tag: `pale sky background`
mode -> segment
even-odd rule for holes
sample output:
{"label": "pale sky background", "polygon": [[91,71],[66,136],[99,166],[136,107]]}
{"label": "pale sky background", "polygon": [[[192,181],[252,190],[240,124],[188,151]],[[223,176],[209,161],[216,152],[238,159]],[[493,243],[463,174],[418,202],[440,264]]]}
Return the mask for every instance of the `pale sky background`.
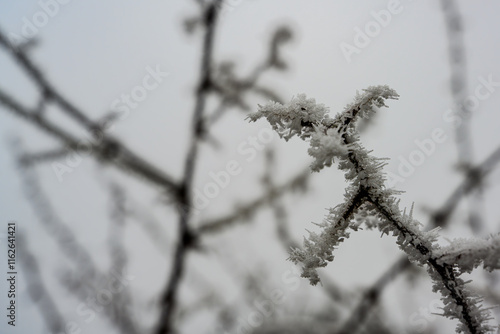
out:
{"label": "pale sky background", "polygon": [[[294,33],[294,40],[284,47],[284,57],[291,68],[286,72],[268,71],[259,83],[274,88],[286,101],[298,93],[304,93],[329,107],[333,114],[342,110],[358,91],[370,85],[387,84],[400,94],[400,101],[389,101],[390,108],[382,110],[361,141],[375,156],[391,158],[386,171],[397,172],[400,157],[406,158],[418,148],[413,141],[427,139],[435,128],[442,128],[448,137],[405,182],[395,186],[402,191],[401,206],[409,207],[415,201],[416,217],[426,224],[425,208],[438,208],[461,179],[452,166],[457,160],[452,127],[442,118],[447,109],[453,106],[449,86],[448,48],[443,16],[438,2],[429,0],[400,0],[401,9],[370,43],[347,62],[339,47],[342,42],[353,44],[355,30],[374,20],[370,13],[387,8],[388,1],[302,1],[242,0],[221,20],[216,36],[215,61],[233,60],[238,74],[246,74],[267,55],[270,32],[281,24],[289,25]],[[141,83],[149,67],[159,67],[170,74],[127,118],[116,124],[112,134],[120,138],[136,152],[177,177],[181,175],[193,106],[193,88],[198,77],[201,34],[187,35],[182,28],[182,20],[197,14],[197,7],[190,1],[73,0],[66,4],[37,33],[40,43],[31,56],[63,93],[95,119],[105,115],[114,100]],[[176,218],[171,209],[165,209],[157,192],[112,168],[101,168],[87,156],[82,164],[60,182],[48,163],[36,168],[61,217],[72,225],[81,242],[89,246],[103,269],[110,261],[105,257],[98,257],[106,248],[109,196],[103,184],[105,174],[124,182],[127,194],[164,223],[167,240],[174,240]],[[51,237],[42,229],[19,187],[21,182],[8,146],[8,138],[20,136],[29,152],[53,148],[55,141],[1,109],[0,114],[0,229],[13,219],[28,233],[29,248],[39,256],[56,300],[66,300],[64,309],[73,310],[79,302],[56,285],[55,273],[65,263]],[[213,252],[206,259],[196,254],[188,267],[201,273],[217,289],[226,289],[227,298],[237,300],[239,294],[229,272],[243,272],[259,264],[271,279],[269,287],[284,287],[279,276],[290,267],[287,255],[277,243],[269,211],[265,211],[251,224],[236,228],[206,242]],[[238,145],[267,126],[266,122],[246,123],[243,112],[230,112],[213,131],[225,147],[220,151],[204,145],[195,185],[199,188],[211,180],[208,173],[223,170],[227,162],[234,159],[241,163],[243,170],[202,213],[204,218],[228,212],[234,203],[258,195],[262,188],[254,181],[262,172],[264,155],[260,152],[252,163],[236,151]],[[457,1],[464,19],[470,92],[480,83],[478,78],[491,76],[500,83],[500,49],[498,41],[500,3],[493,1],[475,2]],[[391,237],[379,238],[379,231],[354,233],[338,250],[335,261],[324,270],[339,283],[351,288],[370,285],[400,253]],[[137,224],[130,222],[127,233],[127,245],[131,251],[130,268],[138,305],[144,306],[136,316],[151,324],[156,320],[151,298],[162,289],[170,262],[154,248]],[[313,176],[311,192],[306,196],[291,196],[286,200],[293,232],[298,241],[330,208],[341,202],[345,186],[342,173],[331,167]],[[439,297],[431,293],[429,279],[420,279],[416,293],[410,293],[401,279],[384,294],[385,307],[396,326],[409,327],[409,315]],[[481,161],[500,144],[498,133],[500,94],[499,88],[474,111],[472,126],[476,162]],[[3,50],[0,54],[0,86],[28,105],[35,106],[35,90]],[[276,137],[271,143],[279,152],[279,183],[308,165],[307,144],[296,140],[286,143]],[[11,33],[21,34],[25,17],[29,20],[42,9],[37,1],[1,0],[0,5],[0,28]],[[2,312],[0,328],[1,333],[44,333],[42,320],[25,291],[21,274],[18,325],[14,331],[7,326]],[[490,179],[485,196],[485,216],[491,234],[499,231],[500,175],[497,171]],[[449,237],[470,237],[464,218],[466,206],[459,208],[454,229],[442,233]],[[301,279],[301,288],[287,295],[289,302],[319,292]],[[100,319],[82,327],[82,333],[105,333],[107,321]],[[184,333],[195,333],[204,328],[208,318],[201,316],[184,329]],[[64,123],[76,134],[86,135],[55,110],[49,110],[51,118]],[[456,322],[436,317],[434,323],[450,332]],[[188,288],[183,293],[184,300],[191,300],[196,293]],[[254,96],[250,101],[255,105],[267,102]],[[78,321],[78,316],[69,311],[68,318]],[[0,296],[5,300],[2,279]]]}

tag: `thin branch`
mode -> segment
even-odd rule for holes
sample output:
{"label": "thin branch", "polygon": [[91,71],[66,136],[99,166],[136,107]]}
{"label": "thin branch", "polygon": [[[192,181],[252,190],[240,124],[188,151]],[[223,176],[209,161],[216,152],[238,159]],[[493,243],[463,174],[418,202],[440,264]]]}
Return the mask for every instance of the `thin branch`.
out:
{"label": "thin branch", "polygon": [[85,128],[91,132],[95,131],[99,128],[97,124],[92,121],[80,110],[68,101],[49,81],[42,72],[27,55],[22,48],[17,48],[11,43],[6,35],[0,29],[0,46],[4,48],[18,63],[21,67],[28,75],[37,86],[40,91],[48,98],[59,104],[66,113],[80,123],[85,126]]}
{"label": "thin branch", "polygon": [[[85,115],[85,113],[75,106],[56,89],[27,55],[22,48],[16,48],[8,39],[0,28],[0,47],[2,47],[15,59],[37,86],[42,94],[41,104],[44,105],[46,101],[51,101],[58,104],[63,112],[67,113],[71,117],[86,128],[92,137],[101,137],[102,145],[93,145],[93,148],[98,150],[102,157],[111,158],[118,154],[123,155],[123,167],[129,169],[166,188],[174,194],[177,190],[177,186],[172,177],[168,176],[164,172],[160,173],[157,169],[127,148],[118,140],[109,136],[105,135],[100,124],[93,121]],[[0,98],[0,102],[20,116],[31,122],[61,139],[71,150],[78,150],[80,143],[73,138],[73,141],[59,129],[43,120],[40,110],[40,102],[34,113],[30,113],[27,108],[23,108],[20,104],[6,94],[1,91]]]}
{"label": "thin branch", "polygon": [[40,152],[32,153],[25,153],[21,158],[20,156],[20,161],[22,164],[31,165],[47,161],[53,161],[57,159],[60,159],[67,156],[70,151],[64,148],[54,149]]}
{"label": "thin branch", "polygon": [[[97,282],[105,282],[108,278],[97,267],[92,257],[85,247],[80,243],[74,233],[65,222],[63,222],[54,209],[50,200],[45,193],[33,168],[20,163],[19,157],[23,156],[21,143],[18,141],[12,143],[12,149],[18,158],[19,171],[21,175],[24,191],[27,198],[43,227],[56,242],[62,254],[72,262],[74,269],[73,275],[67,275],[63,281],[67,286],[69,291],[75,294],[84,302],[90,293],[95,294],[97,290]],[[119,305],[118,297],[113,298],[113,305],[106,306],[106,314],[110,322],[116,324],[125,333],[136,334],[138,332],[131,316],[126,309],[121,307],[126,305]]]}
{"label": "thin branch", "polygon": [[266,59],[256,66],[250,74],[245,78],[238,79],[233,72],[233,63],[229,62],[222,63],[215,72],[211,82],[211,89],[221,96],[221,101],[216,109],[210,114],[205,117],[205,122],[207,126],[211,126],[232,106],[236,106],[243,110],[249,110],[249,106],[244,100],[245,93],[249,92],[253,92],[264,97],[282,103],[282,99],[271,89],[258,85],[257,83],[263,74],[270,69],[284,70],[286,67],[286,62],[281,59],[281,46],[292,38],[292,32],[287,26],[282,26],[277,28],[272,37],[270,43],[269,53]]}
{"label": "thin branch", "polygon": [[[72,261],[80,271],[80,275],[90,278],[94,278],[97,273],[97,268],[91,256],[83,245],[79,242],[71,229],[60,218],[54,209],[50,200],[43,190],[37,175],[32,167],[28,167],[22,164],[17,159],[19,168],[18,169],[21,177],[24,193],[42,226],[56,242],[62,253]],[[18,158],[23,156],[22,151],[21,141],[14,141],[11,147],[12,151]]]}
{"label": "thin branch", "polygon": [[[124,189],[113,181],[110,185],[111,199],[112,202],[110,216],[110,224],[108,238],[108,242],[111,261],[110,270],[108,274],[108,278],[112,279],[115,272],[122,272],[126,271],[128,258],[124,244],[124,237],[126,218],[126,199]],[[130,285],[123,286],[119,294],[114,297],[111,305],[116,316],[119,328],[127,328],[128,332],[135,333],[138,331],[134,322],[131,310],[134,306],[130,291]]]}
{"label": "thin branch", "polygon": [[430,228],[433,228],[437,226],[443,227],[447,226],[452,213],[454,212],[461,199],[465,196],[475,191],[483,186],[484,180],[494,169],[500,161],[500,146],[495,151],[490,154],[482,163],[477,166],[470,167],[470,172],[466,174],[464,180],[451,194],[440,209],[432,214]]}
{"label": "thin branch", "polygon": [[[284,206],[279,197],[273,197],[269,199],[269,204],[273,212],[276,224],[276,232],[279,240],[287,252],[294,248],[299,247],[299,243],[293,239],[289,230],[288,217]],[[274,177],[276,172],[275,167],[276,169],[275,151],[271,149],[267,149],[265,152],[265,172],[262,178],[262,182],[268,193],[272,193],[275,186],[274,181]]]}
{"label": "thin branch", "polygon": [[53,333],[61,333],[65,331],[65,327],[66,322],[48,290],[45,284],[41,273],[39,264],[35,256],[29,248],[23,233],[18,232],[16,236],[18,244],[22,246],[22,251],[19,252],[19,258],[22,269],[23,275],[27,280],[27,288],[31,299],[36,304],[43,319],[48,329]]}
{"label": "thin branch", "polygon": [[185,160],[183,180],[179,189],[179,210],[178,243],[176,247],[169,279],[161,298],[161,308],[158,326],[155,331],[156,334],[168,334],[172,332],[174,327],[174,316],[177,306],[177,297],[180,283],[184,274],[187,251],[192,246],[193,242],[192,234],[189,229],[189,223],[191,214],[192,186],[199,148],[199,144],[202,139],[205,132],[203,118],[208,88],[210,87],[214,37],[218,11],[221,0],[215,0],[208,5],[204,13],[204,18],[205,34],[203,48],[203,53],[201,63],[201,73],[198,85],[196,102],[193,115],[192,134],[191,143]]}
{"label": "thin branch", "polygon": [[[458,113],[461,123],[455,127],[455,134],[456,144],[458,151],[458,162],[459,168],[467,174],[475,172],[471,168],[474,159],[473,148],[470,126],[471,111],[469,106],[465,102],[467,95],[467,71],[466,50],[464,40],[464,24],[462,16],[456,2],[452,0],[441,0],[442,13],[444,17],[448,39],[448,46],[449,60],[451,71],[450,84],[454,105],[458,109]],[[474,233],[479,232],[482,224],[481,211],[482,192],[479,186],[475,191],[471,193],[468,201],[469,211],[469,224]]]}
{"label": "thin branch", "polygon": [[411,266],[411,263],[406,256],[402,256],[399,260],[394,263],[386,272],[384,272],[372,286],[364,291],[362,296],[356,307],[352,310],[348,320],[346,320],[337,334],[356,334],[366,321],[373,309],[378,303],[381,295],[384,290],[402,271]]}
{"label": "thin branch", "polygon": [[298,188],[303,188],[306,181],[310,175],[309,169],[305,169],[284,184],[277,186],[270,187],[265,194],[245,204],[237,206],[235,211],[224,216],[214,219],[200,222],[200,226],[196,231],[196,235],[210,234],[218,232],[235,224],[240,223],[245,219],[247,219],[257,212],[257,210],[263,207],[268,206],[273,198],[278,198],[284,195],[289,191]]}
{"label": "thin branch", "polygon": [[162,223],[159,221],[147,210],[140,208],[138,204],[134,204],[133,202],[129,201],[129,206],[126,208],[127,212],[127,216],[137,221],[137,224],[144,229],[145,232],[152,241],[154,245],[160,253],[164,255],[168,254],[171,250],[170,246],[170,242],[165,236],[164,232],[161,227]]}
{"label": "thin branch", "polygon": [[113,139],[102,140],[101,144],[94,144],[90,143],[90,146],[82,147],[82,142],[69,133],[42,117],[38,117],[37,114],[31,112],[10,96],[0,89],[0,104],[13,113],[59,140],[66,146],[68,150],[78,152],[83,149],[98,158],[110,163],[123,170],[131,172],[145,179],[154,184],[165,188],[171,193],[177,193],[178,186],[169,176],[135,155]]}
{"label": "thin branch", "polygon": [[125,228],[126,215],[125,200],[126,202],[124,190],[120,185],[113,183],[110,186],[111,205],[110,216],[110,223],[108,235],[108,239],[109,251],[113,268],[119,271],[125,269],[127,262],[126,250],[123,243]]}
{"label": "thin branch", "polygon": [[[76,275],[66,270],[59,278],[61,283],[69,293],[75,296],[83,303],[89,303],[89,300],[94,302],[96,312],[102,312],[106,316],[106,320],[111,324],[115,325],[119,329],[121,333],[130,334],[137,334],[141,333],[136,324],[127,304],[121,304],[121,298],[120,296],[123,291],[119,289],[119,295],[115,293],[111,304],[102,304],[95,298],[102,289],[109,289],[110,278],[102,274],[97,277],[93,280],[84,279],[81,275]],[[122,273],[115,272],[116,276]],[[121,285],[120,289],[125,288]]]}

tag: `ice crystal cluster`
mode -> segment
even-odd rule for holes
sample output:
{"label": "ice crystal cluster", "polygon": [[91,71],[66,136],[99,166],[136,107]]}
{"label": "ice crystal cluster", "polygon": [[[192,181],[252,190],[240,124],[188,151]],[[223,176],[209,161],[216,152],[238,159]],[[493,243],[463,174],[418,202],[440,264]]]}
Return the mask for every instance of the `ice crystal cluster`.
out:
{"label": "ice crystal cluster", "polygon": [[408,214],[400,210],[396,196],[398,192],[384,187],[385,178],[382,169],[386,160],[374,157],[361,145],[355,124],[359,117],[369,117],[377,108],[384,107],[386,99],[398,99],[399,95],[386,85],[369,87],[356,95],[355,100],[334,118],[328,116],[328,108],[303,94],[296,95],[286,106],[272,101],[259,107],[258,111],[249,115],[251,122],[265,117],[279,135],[287,141],[295,135],[310,143],[309,154],[313,159],[311,166],[312,171],[318,171],[337,162],[340,170],[344,171],[346,179],[349,183],[344,196],[344,202],[332,208],[320,226],[321,233],[309,232],[309,237],[304,240],[304,247],[293,249],[290,256],[291,261],[301,264],[303,269],[302,276],[309,279],[313,286],[320,281],[317,269],[325,266],[334,259],[333,250],[363,223],[369,228],[377,228],[384,234],[393,234],[399,246],[413,263],[426,267],[434,283],[432,288],[441,293],[444,304],[443,316],[458,319],[457,333],[488,333],[494,330],[487,322],[490,318],[488,311],[482,307],[480,298],[471,293],[460,276],[463,272],[469,272],[482,262],[486,270],[500,269],[500,237],[496,236],[486,240],[458,240],[443,248],[436,243],[438,230],[426,232],[421,230],[421,224],[412,217],[412,209]]}

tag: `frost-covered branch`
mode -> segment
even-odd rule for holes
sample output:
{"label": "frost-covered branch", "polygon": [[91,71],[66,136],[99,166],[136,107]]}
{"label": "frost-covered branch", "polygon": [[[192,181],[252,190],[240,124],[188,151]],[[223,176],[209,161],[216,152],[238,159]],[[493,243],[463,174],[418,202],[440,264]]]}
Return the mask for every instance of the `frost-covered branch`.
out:
{"label": "frost-covered branch", "polygon": [[442,265],[447,264],[457,266],[462,272],[470,272],[482,263],[485,269],[489,271],[500,269],[500,233],[488,239],[482,239],[478,238],[470,239],[460,239],[454,240],[448,247],[443,247],[435,252],[435,255],[438,263]]}
{"label": "frost-covered branch", "polygon": [[[451,216],[463,197],[471,191],[482,184],[487,176],[491,173],[500,161],[500,148],[497,148],[480,164],[471,168],[476,173],[467,173],[464,180],[456,189],[452,191],[442,207],[437,210],[431,215],[429,224],[425,227],[429,230],[437,227],[444,228],[447,226]],[[406,256],[402,255],[399,259],[394,262],[381,276],[373,285],[366,289],[364,296],[359,302],[352,312],[349,318],[343,326],[341,332],[348,333],[355,333],[360,326],[362,326],[370,312],[376,305],[382,292],[395,277],[405,272],[411,267],[409,262]],[[484,296],[491,299],[493,295],[493,291],[488,291]],[[475,286],[473,290],[478,290]],[[495,299],[494,304],[498,304]],[[388,279],[383,280],[384,277]]]}
{"label": "frost-covered branch", "polygon": [[459,277],[462,273],[459,267],[454,263],[447,263],[436,256],[441,248],[436,244],[437,230],[425,232],[420,229],[421,224],[412,217],[412,213],[401,212],[396,197],[397,192],[384,187],[385,178],[382,172],[383,160],[372,157],[360,143],[355,124],[358,117],[368,117],[378,108],[385,106],[385,100],[399,98],[398,94],[387,86],[372,86],[357,94],[354,102],[346,107],[344,111],[334,118],[329,117],[327,108],[302,94],[292,99],[288,105],[271,102],[264,106],[259,106],[259,110],[248,117],[252,122],[264,116],[280,136],[287,140],[296,135],[310,143],[309,153],[314,159],[310,169],[318,171],[338,160],[339,169],[344,170],[346,179],[351,183],[346,190],[345,201],[331,210],[321,225],[322,231],[318,234],[311,232],[309,238],[304,241],[304,249],[293,249],[290,258],[293,262],[303,264],[302,276],[308,278],[313,285],[319,282],[317,270],[333,260],[333,250],[350,235],[347,229],[357,230],[363,222],[370,228],[376,227],[384,234],[392,233],[397,239],[398,246],[407,254],[410,261],[419,265],[427,265],[429,274],[434,282],[434,290],[441,292],[444,303],[443,315],[461,321],[456,331],[467,333],[487,333],[493,329],[487,323],[489,312],[481,307],[479,297],[473,296]]}

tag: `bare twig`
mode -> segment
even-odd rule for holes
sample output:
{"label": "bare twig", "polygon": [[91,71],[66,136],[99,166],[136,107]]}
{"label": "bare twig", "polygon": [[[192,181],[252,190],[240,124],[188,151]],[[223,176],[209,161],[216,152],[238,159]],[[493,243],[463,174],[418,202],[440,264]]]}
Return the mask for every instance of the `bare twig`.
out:
{"label": "bare twig", "polygon": [[245,78],[237,78],[233,71],[234,64],[230,62],[225,62],[220,65],[215,72],[211,87],[213,91],[221,96],[221,101],[215,111],[205,117],[207,126],[212,125],[227,111],[229,107],[235,105],[244,110],[249,110],[249,106],[244,100],[244,95],[248,92],[253,92],[265,98],[279,102],[283,101],[273,90],[257,84],[262,75],[271,68],[282,70],[286,68],[286,62],[281,59],[281,46],[292,38],[292,33],[288,27],[282,26],[276,29],[270,42],[270,52],[267,58],[255,67],[251,73]]}
{"label": "bare twig", "polygon": [[207,92],[210,86],[214,39],[214,35],[217,19],[218,9],[220,4],[220,0],[215,0],[209,4],[204,13],[204,18],[205,33],[201,66],[201,73],[196,94],[197,94],[196,102],[193,117],[191,143],[185,161],[183,179],[179,189],[179,214],[178,239],[169,278],[165,289],[161,298],[161,307],[158,328],[154,331],[158,334],[168,334],[172,332],[174,315],[177,305],[177,296],[179,287],[185,268],[186,257],[188,249],[192,246],[193,240],[192,233],[189,227],[191,213],[192,189],[193,178],[197,160],[200,141],[202,140],[205,132],[203,118]]}
{"label": "bare twig", "polygon": [[[84,245],[80,243],[71,229],[56,213],[51,202],[43,190],[36,174],[33,168],[21,163],[19,157],[24,157],[20,141],[14,141],[12,145],[14,153],[18,156],[19,170],[22,177],[24,191],[26,196],[43,226],[51,237],[56,241],[61,253],[69,259],[74,264],[74,272],[65,276],[63,283],[67,286],[69,291],[85,302],[89,294],[95,294],[97,290],[98,282],[103,282],[107,280],[107,276],[102,273],[97,267],[92,257],[87,250]],[[117,295],[113,300],[113,304],[106,308],[106,314],[110,322],[115,324],[125,333],[136,334],[137,332],[133,318],[123,306],[127,306],[126,304],[120,305]],[[124,292],[123,299],[126,295],[125,290]]]}
{"label": "bare twig", "polygon": [[444,227],[447,225],[452,214],[462,198],[467,195],[483,186],[484,180],[493,170],[500,161],[500,147],[499,147],[491,153],[482,163],[477,166],[470,166],[470,172],[466,174],[464,180],[451,194],[445,202],[443,206],[432,214],[430,228],[437,226]]}
{"label": "bare twig", "polygon": [[[123,243],[125,225],[126,221],[126,199],[124,189],[113,181],[110,185],[111,199],[112,200],[109,233],[109,249],[111,260],[110,270],[108,274],[108,279],[112,279],[115,272],[125,272],[127,265],[127,256],[125,247]],[[133,320],[132,311],[134,306],[130,291],[130,286],[121,286],[121,292],[113,297],[112,305],[119,328],[127,328],[127,331],[133,333],[137,332],[136,325]]]}
{"label": "bare twig", "polygon": [[352,311],[347,321],[346,320],[337,334],[355,334],[363,326],[374,307],[378,304],[381,295],[386,286],[390,284],[398,275],[408,267],[412,265],[406,256],[402,256],[399,260],[394,263],[387,271],[383,273],[375,283],[369,288],[364,291],[358,304]]}
{"label": "bare twig", "polygon": [[77,152],[84,149],[92,154],[97,158],[113,164],[120,169],[131,172],[149,181],[155,185],[160,186],[175,194],[178,188],[177,184],[167,175],[160,171],[155,167],[133,154],[127,149],[113,139],[102,140],[101,144],[90,144],[90,147],[82,148],[82,142],[58,126],[30,111],[6,93],[0,90],[0,104],[17,116],[22,118],[59,140],[70,150]]}
{"label": "bare twig", "polygon": [[[448,40],[449,61],[451,70],[450,85],[454,104],[458,111],[458,117],[462,120],[455,128],[455,135],[458,152],[458,164],[460,169],[466,174],[473,174],[474,170],[471,167],[474,159],[473,148],[473,144],[470,132],[470,124],[471,112],[470,107],[466,104],[467,92],[467,70],[466,51],[463,32],[464,30],[464,22],[457,3],[451,0],[441,0],[441,6],[446,25]],[[478,233],[481,229],[481,211],[482,191],[481,187],[477,187],[468,197],[469,213],[469,224],[474,233]]]}
{"label": "bare twig", "polygon": [[310,173],[309,169],[305,169],[284,184],[277,186],[270,187],[265,194],[245,204],[237,206],[235,211],[224,216],[214,219],[200,222],[200,227],[196,230],[196,234],[202,234],[215,233],[234,224],[239,223],[255,214],[259,208],[269,206],[273,198],[278,198],[289,192],[291,190],[298,188],[303,188],[308,177],[309,177]]}
{"label": "bare twig", "polygon": [[54,161],[55,159],[59,159],[64,157],[68,155],[69,151],[63,148],[61,149],[57,149],[49,150],[41,152],[33,153],[27,153],[23,155],[20,159],[21,163],[29,165],[47,161]]}
{"label": "bare twig", "polygon": [[[87,278],[94,278],[97,273],[96,266],[91,256],[86,249],[77,239],[73,232],[60,218],[56,213],[49,199],[43,190],[36,174],[32,167],[28,167],[18,162],[19,170],[22,180],[22,185],[25,195],[39,219],[43,227],[47,232],[56,242],[62,253],[75,263],[78,269],[81,270],[80,274]],[[18,159],[23,156],[21,144],[19,141],[13,141],[12,146],[13,153],[17,155]]]}
{"label": "bare twig", "polygon": [[[161,173],[154,167],[127,148],[118,140],[104,134],[102,127],[99,123],[93,121],[67,99],[52,85],[39,68],[35,65],[22,48],[17,48],[11,44],[6,35],[0,29],[0,47],[2,47],[12,56],[25,71],[35,84],[40,91],[43,97],[41,101],[42,105],[48,100],[52,101],[60,106],[62,111],[66,113],[80,124],[85,127],[91,136],[100,138],[100,145],[93,145],[92,149],[100,154],[101,158],[105,158],[111,160],[119,154],[123,156],[121,160],[122,168],[128,169],[142,176],[151,181],[163,186],[168,190],[174,193],[177,191],[177,186],[173,179],[163,172]],[[33,113],[22,106],[6,93],[0,91],[0,103],[18,115],[60,139],[67,146],[71,149],[76,151],[81,148],[80,142],[54,125],[47,121],[43,120],[40,110],[40,103]]]}
{"label": "bare twig", "polygon": [[22,245],[22,251],[18,253],[24,276],[28,280],[27,284],[30,297],[37,306],[48,329],[53,333],[63,333],[66,329],[66,322],[61,312],[52,298],[50,293],[45,285],[44,280],[41,274],[38,262],[34,254],[32,253],[27,244],[27,240],[22,232],[18,232],[16,237],[19,245]]}

